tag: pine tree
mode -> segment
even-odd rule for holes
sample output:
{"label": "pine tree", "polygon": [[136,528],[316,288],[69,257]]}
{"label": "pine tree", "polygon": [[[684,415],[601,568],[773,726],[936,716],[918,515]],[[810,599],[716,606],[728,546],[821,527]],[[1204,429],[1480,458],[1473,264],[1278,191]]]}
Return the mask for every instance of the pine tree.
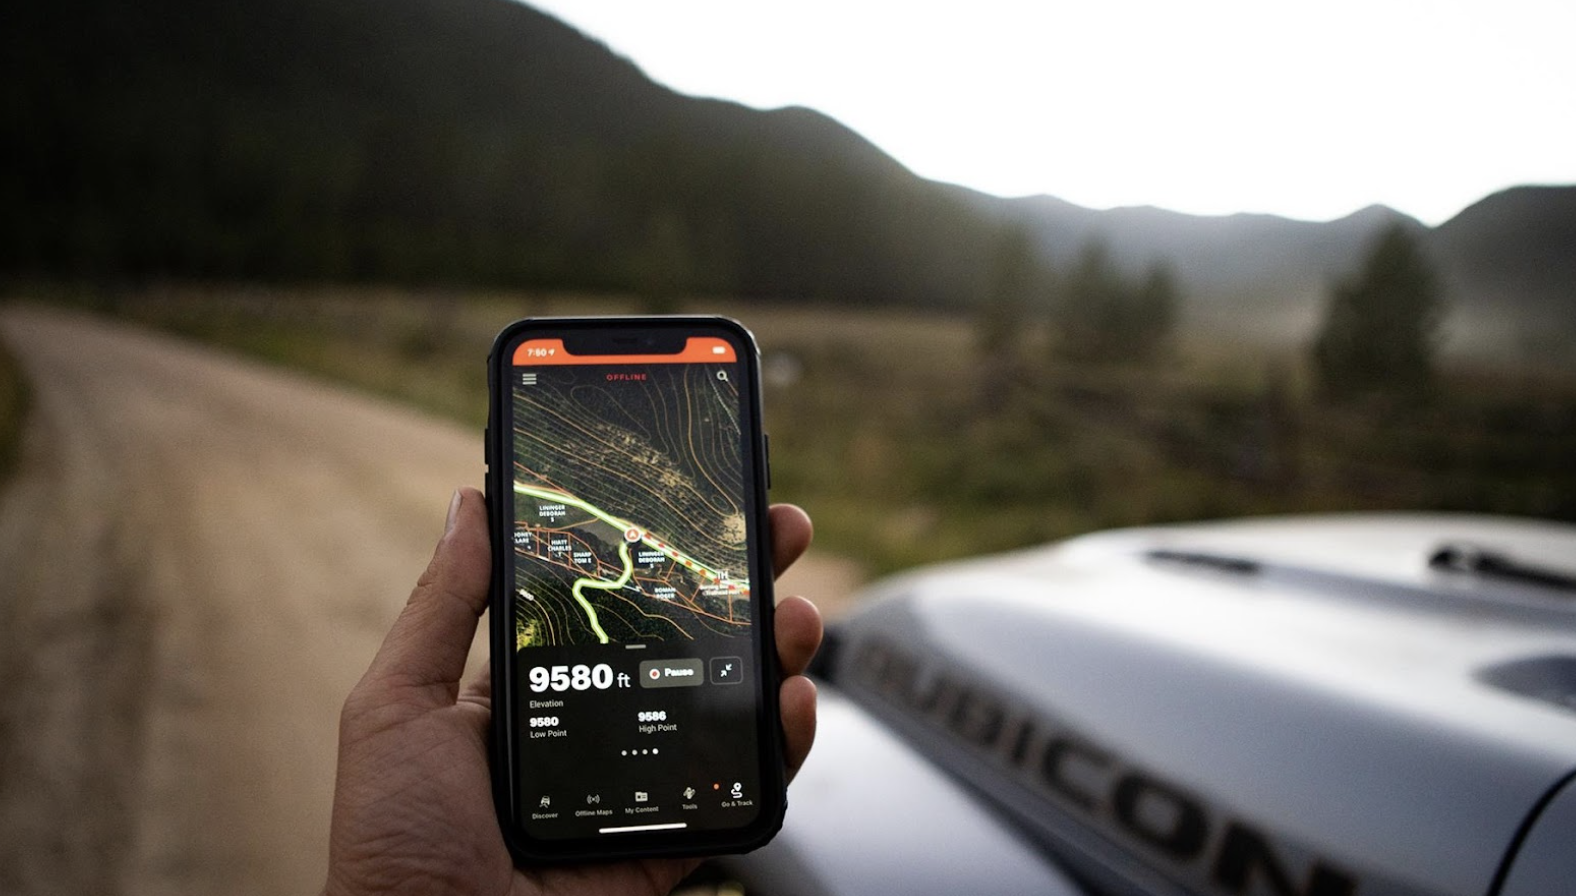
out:
{"label": "pine tree", "polygon": [[1030,323],[1030,307],[1047,291],[1050,272],[1037,256],[1027,229],[1020,225],[1012,225],[998,235],[976,312],[975,325],[981,359],[978,369],[981,377],[980,398],[982,407],[989,412],[999,412],[1008,405],[1023,368],[1025,342]]}
{"label": "pine tree", "polygon": [[980,349],[985,356],[1009,365],[1016,360],[1021,350],[1030,304],[1042,278],[1028,234],[1022,226],[1014,226],[1005,231],[999,239],[991,264],[984,295],[979,305],[976,324]]}
{"label": "pine tree", "polygon": [[1398,222],[1377,237],[1357,274],[1334,288],[1323,326],[1312,347],[1312,358],[1321,396],[1335,403],[1372,396],[1413,399],[1424,397],[1433,387],[1438,334],[1444,311],[1441,283],[1414,233]]}
{"label": "pine tree", "polygon": [[1114,333],[1122,328],[1122,297],[1124,285],[1104,243],[1092,241],[1084,246],[1068,278],[1055,314],[1055,323],[1060,335],[1062,352],[1072,358],[1089,361],[1107,361],[1114,353]]}
{"label": "pine tree", "polygon": [[1177,323],[1180,303],[1180,290],[1170,266],[1157,261],[1150,268],[1144,281],[1133,297],[1130,355],[1140,360],[1153,360],[1165,353]]}
{"label": "pine tree", "polygon": [[1169,267],[1162,263],[1152,264],[1144,280],[1136,283],[1119,270],[1103,242],[1093,241],[1085,245],[1068,277],[1053,316],[1061,354],[1074,360],[1099,363],[1150,361],[1160,355],[1170,339],[1176,323],[1181,295]]}

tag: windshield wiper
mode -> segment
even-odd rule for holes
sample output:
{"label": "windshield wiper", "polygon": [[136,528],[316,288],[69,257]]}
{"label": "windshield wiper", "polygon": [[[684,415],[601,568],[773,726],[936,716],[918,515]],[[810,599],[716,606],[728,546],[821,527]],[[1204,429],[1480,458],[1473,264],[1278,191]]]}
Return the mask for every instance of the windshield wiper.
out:
{"label": "windshield wiper", "polygon": [[1576,592],[1576,575],[1521,562],[1506,554],[1467,543],[1448,543],[1435,550],[1428,562],[1429,567],[1438,571],[1530,584],[1558,590]]}
{"label": "windshield wiper", "polygon": [[1145,555],[1149,561],[1175,564],[1186,567],[1239,575],[1253,575],[1259,573],[1261,569],[1260,564],[1252,560],[1229,556],[1203,552],[1162,548],[1148,550]]}

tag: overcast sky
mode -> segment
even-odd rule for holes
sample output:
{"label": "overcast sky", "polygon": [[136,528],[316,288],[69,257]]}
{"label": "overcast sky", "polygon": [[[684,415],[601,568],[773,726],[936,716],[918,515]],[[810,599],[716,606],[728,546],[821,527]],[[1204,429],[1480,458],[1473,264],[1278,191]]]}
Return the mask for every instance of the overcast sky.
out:
{"label": "overcast sky", "polygon": [[820,110],[857,131],[920,175],[1006,196],[1046,193],[1095,208],[1145,204],[1205,215],[1250,211],[1323,221],[1381,202],[1435,225],[1489,192],[1520,183],[1576,183],[1576,1],[1488,0],[1470,3],[1324,0],[1318,3],[1145,0],[975,0],[956,4],[854,0],[532,0],[637,63],[653,79],[686,94],[732,99],[761,109],[797,104]]}

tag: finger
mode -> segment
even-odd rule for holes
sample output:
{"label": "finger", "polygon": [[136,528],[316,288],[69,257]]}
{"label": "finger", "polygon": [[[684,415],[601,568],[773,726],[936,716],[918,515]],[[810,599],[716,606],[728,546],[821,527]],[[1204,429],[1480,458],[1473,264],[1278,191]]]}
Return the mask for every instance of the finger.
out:
{"label": "finger", "polygon": [[785,677],[802,674],[820,646],[823,634],[823,624],[819,611],[811,602],[800,596],[790,596],[784,598],[777,606],[774,618],[775,637],[780,667]]}
{"label": "finger", "polygon": [[779,695],[781,715],[784,729],[785,761],[788,778],[792,778],[808,757],[816,733],[816,687],[810,679],[802,675],[795,675],[784,680]]}
{"label": "finger", "polygon": [[809,516],[798,506],[787,504],[771,505],[769,513],[772,542],[774,575],[779,576],[801,556],[810,545],[813,535],[813,527]]}
{"label": "finger", "polygon": [[434,699],[454,700],[478,621],[488,602],[490,551],[483,495],[473,488],[460,488],[451,503],[449,523],[428,566],[382,644],[368,672],[367,680],[419,689],[432,689]]}

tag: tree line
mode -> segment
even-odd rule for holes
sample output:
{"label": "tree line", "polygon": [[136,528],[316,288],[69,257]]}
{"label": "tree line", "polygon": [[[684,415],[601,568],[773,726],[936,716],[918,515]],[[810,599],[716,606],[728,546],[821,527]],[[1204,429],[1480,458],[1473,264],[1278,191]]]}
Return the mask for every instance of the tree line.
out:
{"label": "tree line", "polygon": [[[1166,360],[1173,347],[1184,295],[1167,262],[1157,259],[1136,277],[1117,268],[1105,243],[1097,239],[1087,243],[1067,270],[1058,273],[1036,252],[1026,230],[1010,226],[998,236],[986,288],[976,312],[977,341],[983,357],[996,373],[1009,372],[1024,361],[1030,335],[1042,323],[1048,330],[1047,348],[1056,359],[1087,365],[1151,365]],[[1308,355],[1318,397],[1330,404],[1427,400],[1434,392],[1440,332],[1446,310],[1442,280],[1413,229],[1397,223],[1376,234],[1356,270],[1342,274],[1330,288],[1320,328],[1309,345]]]}
{"label": "tree line", "polygon": [[1058,272],[1034,249],[1029,233],[1019,226],[1008,226],[998,237],[986,287],[976,312],[977,341],[983,354],[1009,367],[1022,360],[1037,324],[1048,324],[1050,352],[1065,360],[1089,364],[1146,363],[1160,360],[1169,350],[1177,328],[1183,296],[1175,275],[1164,260],[1154,261],[1137,277],[1121,270],[1113,260],[1108,246],[1098,238],[1087,242],[1069,268]]}

